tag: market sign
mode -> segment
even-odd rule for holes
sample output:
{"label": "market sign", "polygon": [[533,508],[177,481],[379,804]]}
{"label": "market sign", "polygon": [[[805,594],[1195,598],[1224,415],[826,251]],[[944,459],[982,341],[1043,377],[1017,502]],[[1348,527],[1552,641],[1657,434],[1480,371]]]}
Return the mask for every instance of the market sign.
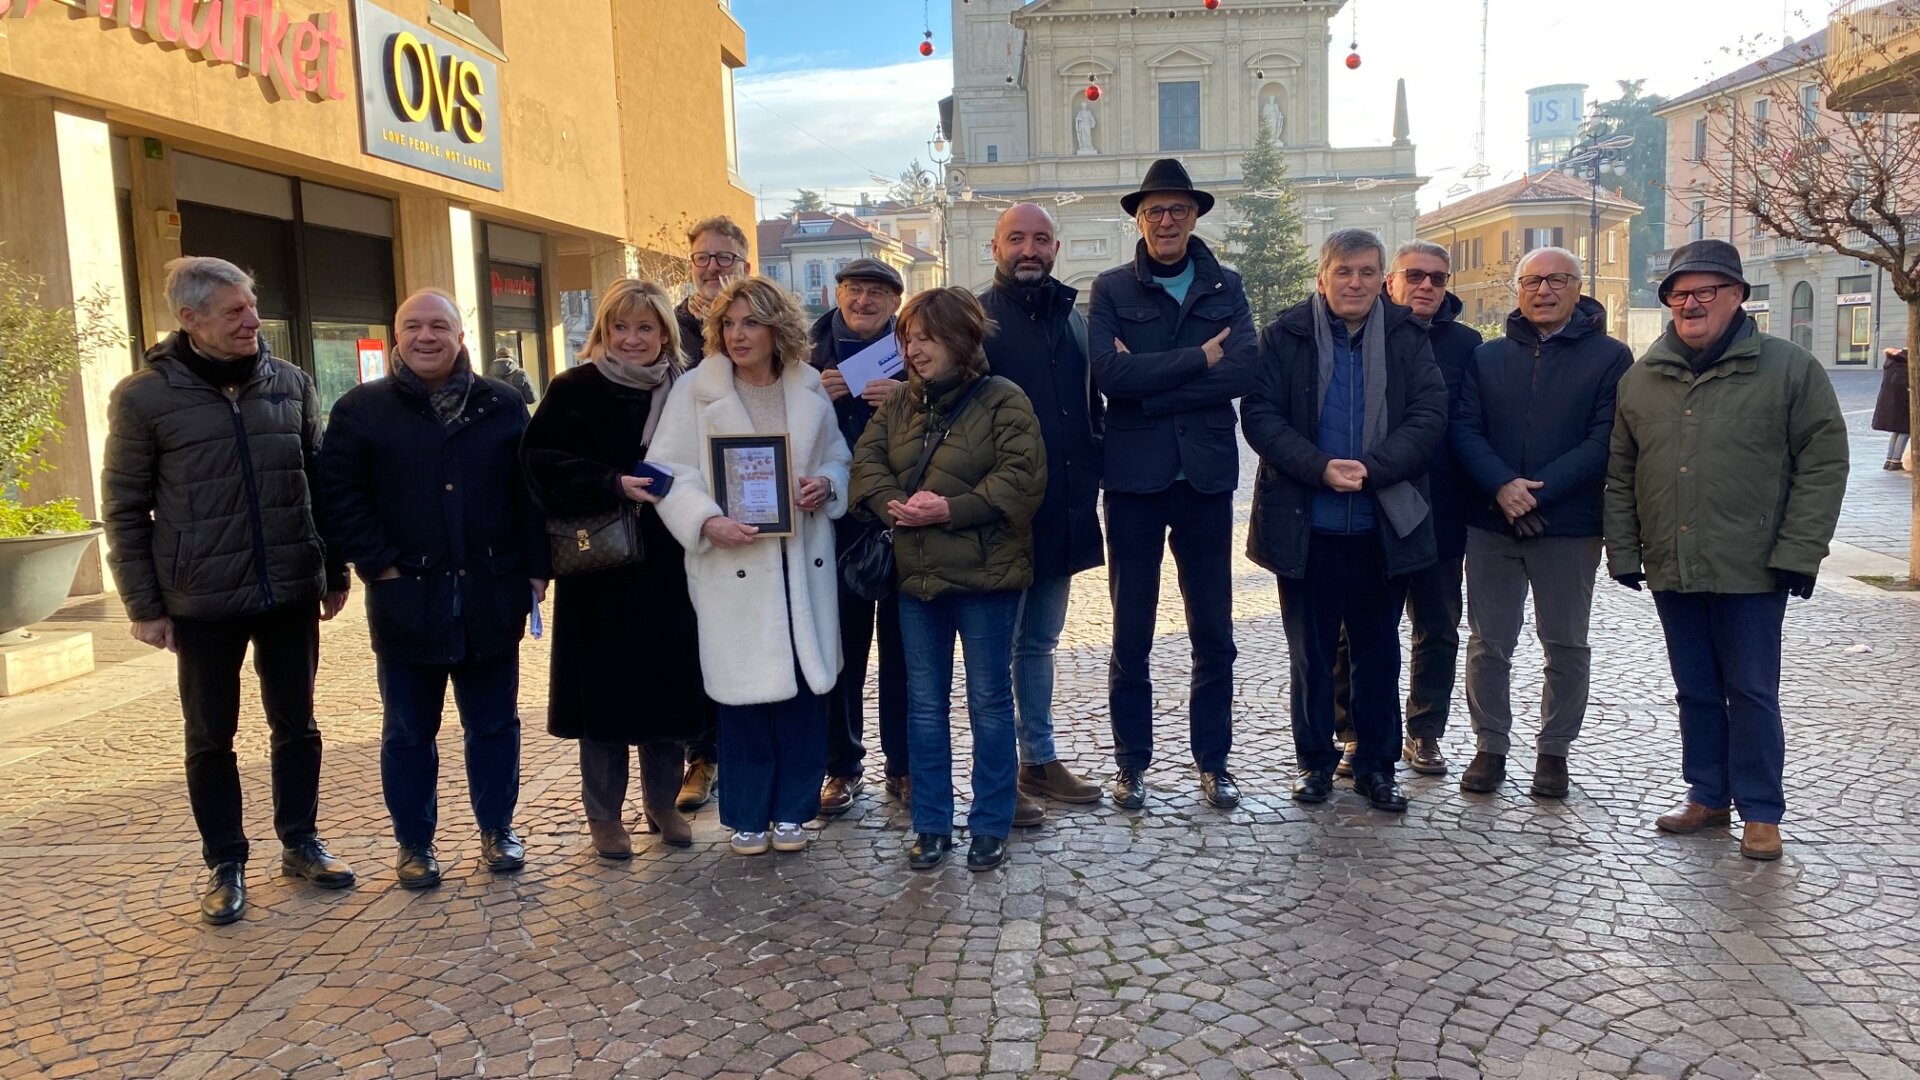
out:
{"label": "market sign", "polygon": [[368,0],[354,0],[365,151],[371,155],[494,190],[504,187],[498,71],[494,62]]}
{"label": "market sign", "polygon": [[339,14],[328,11],[297,19],[275,0],[109,0],[0,0],[0,18],[24,18],[49,2],[76,10],[107,25],[136,31],[133,40],[181,50],[212,65],[227,64],[246,71],[268,83],[279,100],[338,100],[347,97],[340,74],[347,41],[339,33]]}
{"label": "market sign", "polygon": [[496,306],[532,309],[538,307],[538,281],[535,270],[511,264],[495,262],[490,265],[489,282],[491,298]]}

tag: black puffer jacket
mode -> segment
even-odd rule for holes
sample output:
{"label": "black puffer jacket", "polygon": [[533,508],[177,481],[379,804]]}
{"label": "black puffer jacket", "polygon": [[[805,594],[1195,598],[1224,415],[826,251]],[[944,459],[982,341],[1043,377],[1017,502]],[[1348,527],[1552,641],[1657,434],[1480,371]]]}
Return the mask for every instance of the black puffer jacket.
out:
{"label": "black puffer jacket", "polygon": [[321,433],[321,410],[314,381],[302,371],[271,356],[262,340],[254,372],[231,396],[193,374],[180,358],[190,347],[185,332],[176,332],[147,352],[147,366],[121,381],[111,396],[103,475],[103,508],[111,568],[129,618],[223,619],[247,616],[288,604],[316,604],[323,592],[347,589],[344,560],[327,557],[314,519],[312,493]]}

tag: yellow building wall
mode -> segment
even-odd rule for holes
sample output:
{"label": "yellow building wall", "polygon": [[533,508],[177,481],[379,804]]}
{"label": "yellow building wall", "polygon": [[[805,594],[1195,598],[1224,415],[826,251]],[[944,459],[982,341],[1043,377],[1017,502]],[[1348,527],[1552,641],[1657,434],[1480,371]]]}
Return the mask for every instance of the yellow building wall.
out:
{"label": "yellow building wall", "polygon": [[[1562,229],[1565,248],[1579,253],[1587,237],[1590,223],[1588,211],[1530,208],[1520,213],[1490,213],[1477,216],[1464,225],[1421,228],[1419,237],[1455,252],[1457,243],[1466,245],[1465,262],[1456,255],[1451,288],[1465,304],[1460,320],[1476,326],[1502,322],[1517,306],[1517,297],[1510,283],[1524,244],[1523,229]],[[1626,340],[1629,289],[1628,220],[1618,211],[1604,213],[1595,245],[1599,258],[1593,295],[1616,316],[1609,321],[1608,332],[1615,337]],[[1482,257],[1477,265],[1472,264],[1473,242],[1478,241]],[[1613,258],[1608,260],[1608,236],[1612,236]],[[1582,293],[1589,294],[1583,272]],[[1507,235],[1504,257],[1501,234]]]}

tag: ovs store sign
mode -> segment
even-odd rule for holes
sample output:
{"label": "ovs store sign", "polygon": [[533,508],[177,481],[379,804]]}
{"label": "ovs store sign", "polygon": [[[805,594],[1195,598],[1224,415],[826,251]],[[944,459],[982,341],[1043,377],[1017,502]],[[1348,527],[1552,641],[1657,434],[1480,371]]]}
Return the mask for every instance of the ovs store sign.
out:
{"label": "ovs store sign", "polygon": [[498,70],[493,62],[367,0],[355,0],[355,17],[365,149],[368,154],[495,190],[504,186]]}

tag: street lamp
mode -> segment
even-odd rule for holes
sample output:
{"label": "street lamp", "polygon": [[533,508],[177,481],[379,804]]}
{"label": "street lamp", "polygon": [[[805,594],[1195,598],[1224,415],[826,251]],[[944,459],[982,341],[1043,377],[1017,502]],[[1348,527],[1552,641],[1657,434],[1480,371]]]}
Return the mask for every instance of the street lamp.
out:
{"label": "street lamp", "polygon": [[1608,126],[1596,119],[1587,122],[1583,127],[1584,138],[1573,146],[1568,155],[1555,167],[1568,175],[1588,181],[1590,185],[1590,216],[1587,294],[1595,295],[1599,249],[1597,245],[1598,215],[1597,197],[1600,178],[1609,175],[1623,176],[1628,170],[1625,152],[1636,142],[1632,135],[1615,135]]}
{"label": "street lamp", "polygon": [[940,241],[938,251],[942,285],[947,284],[951,279],[948,255],[948,221],[951,198],[948,187],[945,167],[951,159],[950,145],[937,125],[934,135],[928,143],[929,158],[936,168],[937,189],[935,201],[939,222]]}

